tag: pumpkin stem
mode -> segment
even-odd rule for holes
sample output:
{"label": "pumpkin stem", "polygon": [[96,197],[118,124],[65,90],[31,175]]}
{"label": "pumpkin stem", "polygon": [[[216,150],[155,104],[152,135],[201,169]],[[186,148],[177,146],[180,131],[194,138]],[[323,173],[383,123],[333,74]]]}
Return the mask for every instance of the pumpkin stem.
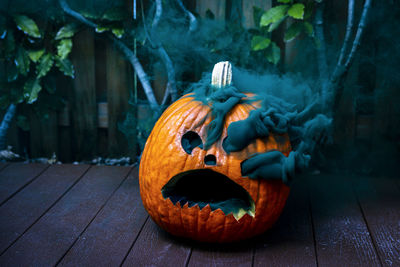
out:
{"label": "pumpkin stem", "polygon": [[214,66],[212,73],[211,85],[216,89],[221,89],[231,84],[232,80],[232,66],[230,62],[228,61],[222,61],[224,62],[219,62],[216,64]]}

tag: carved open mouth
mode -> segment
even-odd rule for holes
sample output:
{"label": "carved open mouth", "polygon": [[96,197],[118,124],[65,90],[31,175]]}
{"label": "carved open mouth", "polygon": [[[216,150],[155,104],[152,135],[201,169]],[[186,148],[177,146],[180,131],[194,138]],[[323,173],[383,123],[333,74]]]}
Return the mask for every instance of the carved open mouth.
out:
{"label": "carved open mouth", "polygon": [[255,205],[253,200],[245,189],[224,175],[209,169],[199,169],[183,172],[171,178],[167,184],[162,187],[162,195],[165,199],[169,198],[175,206],[179,201],[181,207],[187,203],[191,207],[197,205],[201,209],[208,205],[210,206],[211,210],[221,209],[226,215],[232,213],[237,221],[247,213],[254,218],[255,212]]}

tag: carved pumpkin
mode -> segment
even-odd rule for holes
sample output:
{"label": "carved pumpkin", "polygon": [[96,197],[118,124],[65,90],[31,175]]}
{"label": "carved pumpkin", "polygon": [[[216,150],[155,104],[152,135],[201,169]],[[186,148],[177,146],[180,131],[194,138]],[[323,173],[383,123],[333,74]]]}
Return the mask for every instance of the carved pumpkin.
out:
{"label": "carved pumpkin", "polygon": [[272,226],[279,216],[284,206],[289,193],[289,188],[280,180],[251,179],[241,175],[241,163],[252,155],[272,150],[279,150],[287,157],[291,150],[288,134],[271,134],[266,138],[258,138],[241,151],[226,153],[223,147],[223,141],[227,134],[227,128],[233,122],[246,119],[255,106],[250,104],[238,104],[226,115],[221,138],[206,150],[204,146],[206,135],[206,128],[211,120],[211,115],[204,121],[205,116],[211,112],[211,108],[202,102],[196,100],[193,95],[186,95],[175,102],[164,112],[155,125],[148,139],[141,159],[139,175],[141,197],[145,208],[153,220],[160,226],[172,234],[206,242],[228,242],[248,238],[263,232]]}

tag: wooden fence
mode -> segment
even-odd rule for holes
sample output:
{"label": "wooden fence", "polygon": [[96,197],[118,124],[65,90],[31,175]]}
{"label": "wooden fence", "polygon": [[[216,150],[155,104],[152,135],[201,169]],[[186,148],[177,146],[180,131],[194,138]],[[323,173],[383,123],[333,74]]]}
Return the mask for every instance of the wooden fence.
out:
{"label": "wooden fence", "polygon": [[[14,122],[9,132],[9,144],[20,154],[27,155],[31,158],[42,157],[51,157],[54,152],[58,159],[64,162],[94,158],[95,156],[112,157],[129,156],[134,158],[138,155],[136,140],[127,140],[118,128],[118,123],[122,121],[127,111],[133,107],[128,104],[129,97],[134,87],[133,71],[130,65],[116,49],[107,41],[96,37],[93,31],[86,30],[75,35],[72,58],[75,69],[75,79],[60,79],[57,86],[61,86],[67,101],[65,108],[58,113],[52,112],[47,120],[39,119],[35,114],[31,114],[30,121],[30,132],[25,132],[17,128]],[[344,119],[340,123],[341,130],[336,135],[337,142],[353,141],[360,138],[368,140],[374,137],[373,127],[377,116],[385,117],[391,111],[386,102],[387,98],[378,99],[375,105],[375,112],[368,114],[357,113],[354,98],[346,94],[341,107]],[[248,28],[254,26],[253,17],[253,6],[258,6],[265,10],[271,7],[273,1],[269,0],[192,0],[184,2],[187,7],[201,16],[205,16],[207,9],[211,10],[217,19],[223,20],[228,16],[227,12],[240,12],[243,25]],[[295,43],[280,43],[285,62],[287,66],[296,52]],[[155,94],[159,101],[162,96],[165,85],[165,79],[160,78],[152,83],[156,90]],[[365,72],[372,70],[359,70],[360,62],[356,61],[352,70],[352,78],[356,83]],[[145,104],[138,104],[136,112],[140,120],[149,109]],[[339,16],[346,17],[346,5],[332,4],[338,12]],[[373,79],[384,79],[382,74],[373,69],[377,73]],[[388,128],[387,122],[380,121],[383,130]]]}

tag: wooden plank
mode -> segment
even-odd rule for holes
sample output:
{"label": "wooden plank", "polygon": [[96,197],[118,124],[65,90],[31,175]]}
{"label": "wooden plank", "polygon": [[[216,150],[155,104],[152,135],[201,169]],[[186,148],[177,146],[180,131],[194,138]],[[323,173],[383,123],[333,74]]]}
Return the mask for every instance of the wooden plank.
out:
{"label": "wooden plank", "polygon": [[321,176],[310,177],[309,182],[311,202],[316,244],[317,264],[323,266],[379,266],[380,263],[369,232],[354,194],[351,187],[351,182],[348,178],[340,176],[323,175]]}
{"label": "wooden plank", "polygon": [[50,165],[40,164],[32,164],[16,163],[12,163],[0,172],[0,206],[2,205],[11,197],[25,186],[31,182]]}
{"label": "wooden plank", "polygon": [[214,15],[216,20],[219,20],[224,21],[225,19],[226,0],[221,0],[217,1],[213,0],[204,0],[200,1],[196,1],[196,9],[198,13],[201,17],[205,17],[206,15],[207,10],[210,10]]}
{"label": "wooden plank", "polygon": [[29,130],[30,138],[30,157],[35,158],[39,157],[43,157],[52,158],[53,153],[58,154],[58,134],[57,127],[58,129],[57,120],[57,115],[55,111],[49,111],[45,117],[40,117],[36,112],[32,112],[29,117],[30,121],[30,132]]}
{"label": "wooden plank", "polygon": [[40,121],[36,112],[31,112],[28,117],[29,121],[29,157],[33,158],[37,158],[41,156],[42,156],[42,145]]}
{"label": "wooden plank", "polygon": [[189,244],[185,243],[181,239],[177,239],[168,234],[157,226],[151,219],[148,219],[136,242],[134,244],[126,259],[123,263],[123,266],[158,266],[169,267],[184,266],[188,259],[191,251]]}
{"label": "wooden plank", "polygon": [[94,41],[94,33],[90,30],[84,30],[74,36],[74,47],[72,51],[72,59],[75,69],[75,77],[73,81],[73,101],[71,101],[73,130],[73,137],[76,154],[76,160],[90,159],[96,154],[97,134],[97,112],[96,97],[95,74]]}
{"label": "wooden plank", "polygon": [[59,153],[57,156],[60,161],[64,163],[71,162],[74,160],[74,156],[75,154],[73,150],[72,131],[71,123],[72,111],[71,104],[74,100],[72,93],[73,93],[73,80],[61,74],[57,76],[57,89],[61,97],[66,100],[65,104],[59,112],[57,120],[58,124],[58,149]]}
{"label": "wooden plank", "polygon": [[380,177],[359,177],[354,180],[354,188],[373,239],[380,257],[381,261],[384,266],[400,266],[400,191],[396,184],[396,180]]}
{"label": "wooden plank", "polygon": [[56,157],[59,154],[58,149],[58,131],[57,114],[54,110],[50,110],[48,114],[48,118],[44,119],[41,120],[41,136],[42,142],[43,156],[51,158],[55,153]]}
{"label": "wooden plank", "polygon": [[134,170],[127,179],[117,191],[79,239],[76,243],[59,264],[61,266],[119,266],[140,232],[148,216],[147,213],[141,203],[137,174],[137,170]]}
{"label": "wooden plank", "polygon": [[6,166],[8,166],[9,163],[5,162],[0,162],[0,173],[2,169],[3,170]]}
{"label": "wooden plank", "polygon": [[252,260],[253,258],[252,251],[253,253],[251,241],[244,241],[230,244],[195,244],[192,251],[188,266],[244,266],[252,266]]}
{"label": "wooden plank", "polygon": [[68,250],[85,229],[112,194],[116,190],[127,175],[130,169],[126,167],[93,166],[85,175],[72,189],[20,238],[4,253],[0,259],[0,266],[51,266],[56,264]]}
{"label": "wooden plank", "polygon": [[273,228],[264,235],[260,236],[257,240],[255,248],[254,262],[254,266],[316,266],[316,260],[314,239],[311,219],[309,198],[307,186],[304,177],[298,177],[291,186],[291,191],[285,208],[281,216]]}
{"label": "wooden plank", "polygon": [[78,165],[74,166],[66,165],[52,165],[36,179],[30,184],[19,192],[7,202],[0,207],[0,254],[16,240],[56,202],[65,192],[71,188],[90,166],[84,165]]}
{"label": "wooden plank", "polygon": [[258,7],[264,10],[265,11],[271,8],[272,4],[272,0],[244,0],[246,1],[242,1],[243,19],[243,26],[248,29],[248,28],[252,28],[259,25],[255,25],[254,20],[254,12],[253,7]]}
{"label": "wooden plank", "polygon": [[127,156],[128,150],[127,140],[123,133],[118,128],[118,123],[124,121],[124,116],[129,107],[128,101],[130,96],[129,92],[132,89],[133,71],[129,66],[127,62],[117,50],[116,52],[116,48],[109,45],[106,51],[106,57],[107,91],[108,113],[108,148],[109,156],[114,157]]}

